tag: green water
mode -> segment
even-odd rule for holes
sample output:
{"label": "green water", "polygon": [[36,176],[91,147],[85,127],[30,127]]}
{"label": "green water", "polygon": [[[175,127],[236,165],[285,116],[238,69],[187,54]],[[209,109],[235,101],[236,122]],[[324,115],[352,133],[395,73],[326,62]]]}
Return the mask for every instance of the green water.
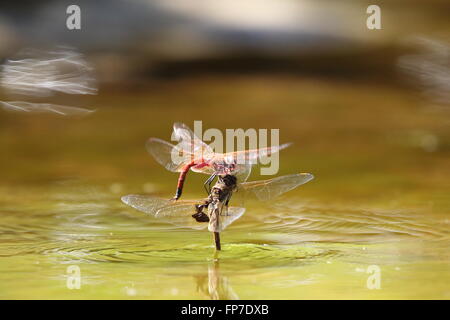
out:
{"label": "green water", "polygon": [[[204,79],[168,82],[133,91],[105,89],[85,103],[97,107],[97,112],[84,118],[62,118],[57,116],[0,112],[0,173],[0,298],[53,299],[218,299],[347,299],[450,298],[449,216],[450,210],[449,111],[432,108],[414,92],[390,86],[301,78],[242,78],[234,79]],[[295,145],[281,152],[279,175],[300,172],[312,172],[316,179],[270,203],[249,202],[245,215],[222,234],[223,251],[215,255],[211,233],[177,228],[157,221],[121,203],[120,196],[132,193],[147,193],[169,198],[174,194],[177,175],[166,171],[145,152],[144,143],[150,135],[169,140],[172,122],[181,121],[193,126],[193,120],[203,120],[203,128],[280,128],[280,142],[292,141]],[[201,199],[204,195],[202,183],[206,176],[190,173],[183,199]],[[78,266],[81,273],[81,289],[67,289],[69,266]],[[380,289],[368,289],[369,265],[380,269]],[[251,179],[262,179],[255,169]]]}

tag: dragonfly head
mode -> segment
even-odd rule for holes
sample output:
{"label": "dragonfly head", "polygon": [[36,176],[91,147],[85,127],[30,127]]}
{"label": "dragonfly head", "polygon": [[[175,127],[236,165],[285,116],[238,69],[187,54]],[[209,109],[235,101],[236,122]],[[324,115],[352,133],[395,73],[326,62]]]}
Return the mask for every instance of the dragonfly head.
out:
{"label": "dragonfly head", "polygon": [[225,168],[225,172],[228,174],[232,174],[235,170],[236,168],[236,164],[234,163],[230,163],[232,164],[228,164]]}

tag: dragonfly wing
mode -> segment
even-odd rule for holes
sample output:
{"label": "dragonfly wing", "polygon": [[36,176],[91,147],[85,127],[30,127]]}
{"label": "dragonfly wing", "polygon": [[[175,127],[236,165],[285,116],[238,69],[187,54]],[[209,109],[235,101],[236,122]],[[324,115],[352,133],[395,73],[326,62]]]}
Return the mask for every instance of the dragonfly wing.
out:
{"label": "dragonfly wing", "polygon": [[146,148],[149,153],[154,157],[154,159],[168,170],[174,172],[181,172],[184,166],[191,161],[192,155],[184,150],[180,149],[179,147],[172,144],[163,140],[156,138],[150,138],[146,144]]}
{"label": "dragonfly wing", "polygon": [[224,162],[228,163],[247,164],[256,164],[259,159],[265,157],[269,156],[281,150],[286,148],[292,144],[290,143],[280,145],[262,148],[257,149],[245,150],[227,153],[223,154],[223,158]]}
{"label": "dragonfly wing", "polygon": [[211,165],[201,166],[195,167],[197,166],[191,167],[192,171],[209,175],[211,175],[215,173],[219,175],[231,174],[236,176],[238,180],[238,182],[245,182],[248,178],[250,176],[252,165],[246,164],[248,165],[236,165],[233,170],[228,170],[224,168],[215,168]]}
{"label": "dragonfly wing", "polygon": [[239,184],[238,187],[237,193],[244,193],[244,197],[250,196],[254,196],[258,199],[264,201],[273,199],[284,193],[294,189],[303,184],[306,183],[314,178],[313,174],[307,173],[300,173],[298,174],[294,174],[277,177],[272,179],[256,181],[246,182]]}
{"label": "dragonfly wing", "polygon": [[197,166],[193,166],[191,169],[192,171],[211,175],[211,174],[215,173],[219,175],[224,175],[229,174],[238,176],[238,181],[243,182],[247,180],[251,172],[252,164],[248,163],[242,164],[231,164],[226,163],[223,159],[223,155],[219,154],[215,154],[214,156],[206,161]]}
{"label": "dragonfly wing", "polygon": [[192,215],[195,214],[196,210],[194,206],[200,202],[192,201],[181,201],[181,200],[174,202],[173,201],[156,197],[143,195],[128,195],[121,198],[122,202],[140,211],[148,214],[163,221],[182,227],[187,227],[195,229],[203,229],[207,227],[207,223],[198,222]]}
{"label": "dragonfly wing", "polygon": [[217,206],[217,211],[214,212],[214,206],[210,205],[208,209],[209,213],[210,221],[208,225],[208,230],[211,232],[221,232],[236,220],[240,218],[245,212],[245,208],[237,207],[230,207],[226,208],[226,206],[222,203]]}
{"label": "dragonfly wing", "polygon": [[211,175],[216,172],[212,166],[208,165],[204,166],[195,166],[191,167],[191,170],[195,172],[200,173]]}
{"label": "dragonfly wing", "polygon": [[[245,208],[239,207],[230,207],[226,210],[226,208],[223,209],[221,214],[220,217],[221,222],[220,223],[220,231],[222,231],[231,224],[242,216],[245,212]],[[229,211],[227,212],[224,211]]]}
{"label": "dragonfly wing", "polygon": [[247,181],[247,180],[251,173],[252,165],[248,164],[244,164],[246,165],[236,165],[236,172],[235,174],[237,178],[239,183]]}
{"label": "dragonfly wing", "polygon": [[210,147],[199,138],[194,133],[188,126],[182,123],[174,123],[173,128],[173,138],[179,141],[178,146],[182,149],[193,154],[198,158],[206,158],[210,156],[213,152],[212,148]]}

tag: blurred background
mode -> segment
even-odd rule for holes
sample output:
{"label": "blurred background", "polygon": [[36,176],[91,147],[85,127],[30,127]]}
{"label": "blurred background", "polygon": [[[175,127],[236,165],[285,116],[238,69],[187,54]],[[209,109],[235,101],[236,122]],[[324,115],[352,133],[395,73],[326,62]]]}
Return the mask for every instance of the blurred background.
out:
{"label": "blurred background", "polygon": [[[2,245],[0,296],[6,298],[62,297],[67,298],[203,298],[221,297],[262,298],[450,298],[449,263],[450,161],[450,4],[447,0],[333,1],[272,0],[222,1],[152,0],[26,1],[3,3],[0,10],[0,56],[3,68],[0,101],[23,101],[0,106],[0,221]],[[280,174],[311,171],[317,179],[287,195],[281,205],[269,210],[255,203],[224,239],[225,247],[221,271],[234,286],[233,294],[200,294],[194,282],[214,274],[216,281],[218,265],[209,266],[210,236],[203,233],[168,230],[120,203],[120,196],[130,193],[148,193],[171,198],[177,178],[152,159],[145,149],[145,141],[151,136],[169,140],[173,122],[180,121],[192,127],[194,120],[203,120],[203,128],[280,128],[280,143],[292,141],[294,145],[280,153]],[[41,71],[59,74],[48,56],[31,80],[14,76],[25,69],[16,61],[27,62],[61,46],[67,49],[76,73],[66,71],[64,79],[83,82],[76,90],[52,89],[40,95],[39,87],[49,88]],[[65,265],[76,263],[88,273],[84,291],[68,291],[64,285]],[[380,264],[385,272],[384,290],[367,290],[361,269],[370,264]],[[191,173],[186,184],[184,198],[204,198],[202,183],[206,176]],[[77,4],[81,10],[81,30],[67,30],[67,6]],[[381,30],[369,30],[366,25],[369,4],[381,7]],[[265,179],[254,170],[250,180]],[[192,267],[187,275],[181,273],[187,263]],[[136,279],[133,272],[149,276]],[[30,271],[39,275],[30,280]],[[186,244],[186,236],[196,242]]]}

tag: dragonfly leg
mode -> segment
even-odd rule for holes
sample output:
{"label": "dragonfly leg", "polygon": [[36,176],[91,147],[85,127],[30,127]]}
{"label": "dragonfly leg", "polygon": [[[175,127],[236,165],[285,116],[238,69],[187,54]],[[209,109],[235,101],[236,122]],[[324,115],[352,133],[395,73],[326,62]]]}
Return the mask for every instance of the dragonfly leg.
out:
{"label": "dragonfly leg", "polygon": [[210,194],[211,190],[211,184],[213,180],[214,180],[217,175],[217,173],[214,173],[205,181],[204,186],[204,187],[208,195]]}

